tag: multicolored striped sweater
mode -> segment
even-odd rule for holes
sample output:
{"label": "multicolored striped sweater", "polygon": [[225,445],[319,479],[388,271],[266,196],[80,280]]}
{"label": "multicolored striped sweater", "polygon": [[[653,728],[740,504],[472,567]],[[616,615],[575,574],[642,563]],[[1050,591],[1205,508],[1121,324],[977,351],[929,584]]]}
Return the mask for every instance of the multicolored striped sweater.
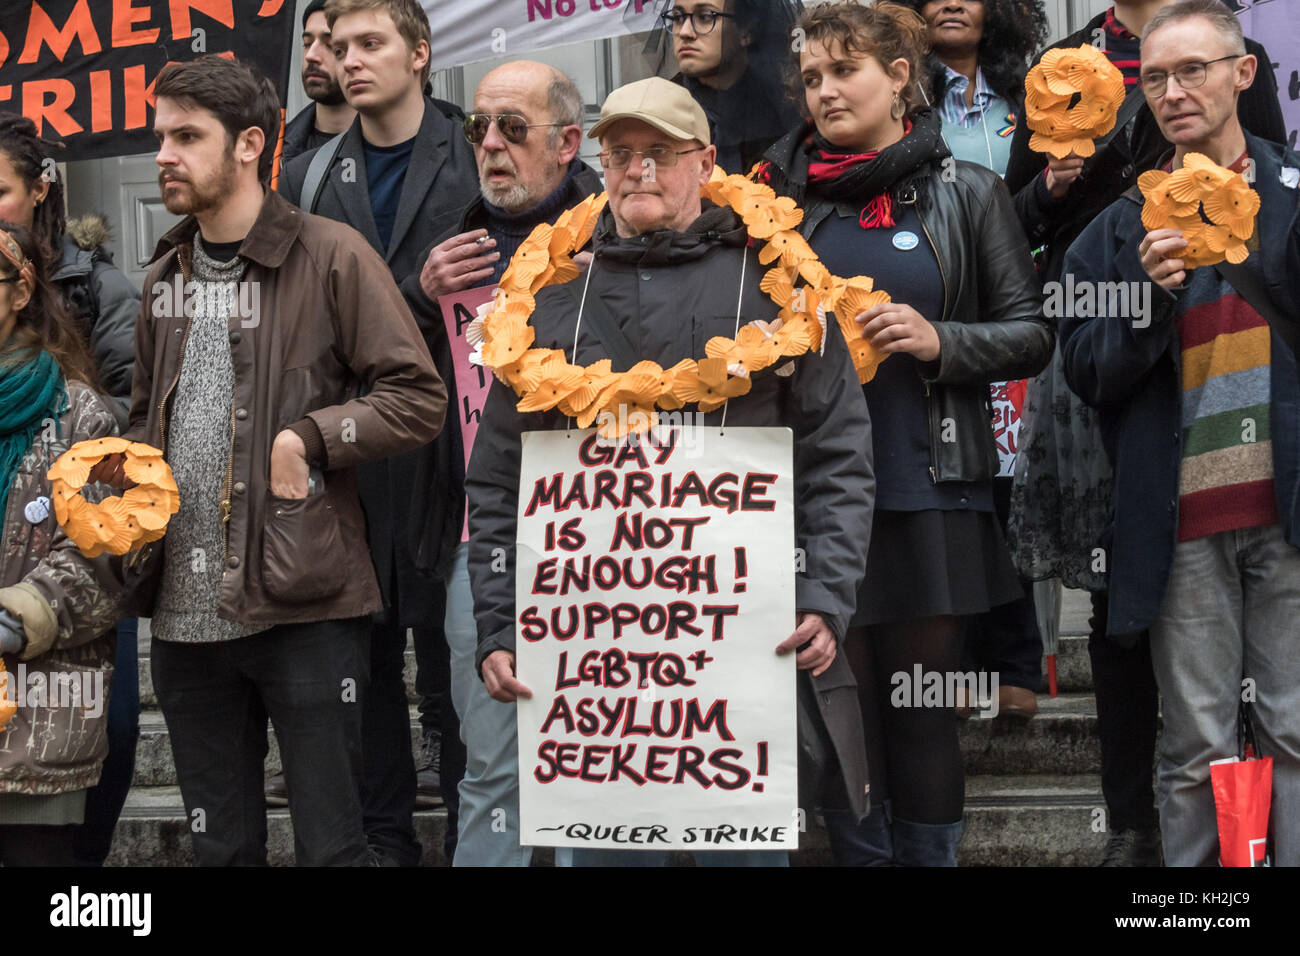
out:
{"label": "multicolored striped sweater", "polygon": [[1270,417],[1270,335],[1267,323],[1211,266],[1192,271],[1177,320],[1181,351],[1183,454],[1180,471],[1179,540],[1184,541],[1220,532],[1277,523]]}

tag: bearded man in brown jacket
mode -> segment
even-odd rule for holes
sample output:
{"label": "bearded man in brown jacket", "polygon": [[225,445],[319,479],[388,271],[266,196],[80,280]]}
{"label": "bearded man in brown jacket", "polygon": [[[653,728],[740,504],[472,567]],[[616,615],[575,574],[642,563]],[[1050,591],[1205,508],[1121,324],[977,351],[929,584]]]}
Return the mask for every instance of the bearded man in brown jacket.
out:
{"label": "bearded man in brown jacket", "polygon": [[263,784],[267,717],[276,729],[289,795],[299,865],[355,865],[369,862],[357,787],[361,768],[361,705],[368,678],[367,620],[383,604],[367,546],[354,466],[423,445],[438,435],[447,397],[421,336],[382,258],[350,227],[304,213],[267,188],[280,107],[271,84],[247,66],[213,56],[167,67],[157,79],[155,129],[162,196],[168,211],[190,215],[162,239],[148,275],[137,335],[130,437],[162,447],[180,488],[181,505],[164,538],[165,554],[140,552],[129,568],[153,622],[153,679],[171,738],[179,781],[200,865],[265,864],[266,823]]}

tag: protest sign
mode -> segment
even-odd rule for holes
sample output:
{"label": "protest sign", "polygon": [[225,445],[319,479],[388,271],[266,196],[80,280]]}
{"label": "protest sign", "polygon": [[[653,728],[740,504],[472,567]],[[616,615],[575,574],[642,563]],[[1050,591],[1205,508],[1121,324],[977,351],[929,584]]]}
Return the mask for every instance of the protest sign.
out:
{"label": "protest sign", "polygon": [[671,0],[494,0],[490,3],[450,3],[443,0],[423,0],[423,6],[429,16],[433,39],[431,61],[443,67],[463,65],[489,59],[519,56],[533,50],[655,29],[658,16],[671,5]]}
{"label": "protest sign", "polygon": [[788,428],[664,428],[646,439],[604,444],[591,429],[523,434],[516,566],[517,674],[534,696],[518,703],[522,843],[533,845],[705,850],[797,848],[798,835],[794,656],[777,657],[775,647],[795,629],[792,437]]}
{"label": "protest sign", "polygon": [[1021,410],[1025,385],[1023,381],[990,383],[993,434],[999,457],[998,477],[1010,477],[1014,475],[1016,458],[1018,451],[1021,426]]}
{"label": "protest sign", "polygon": [[192,60],[207,53],[231,56],[258,66],[275,84],[282,103],[286,98],[291,53],[298,33],[290,0],[123,0],[33,0],[0,4],[0,110],[22,113],[36,123],[42,135],[62,139],[68,149],[57,160],[82,160],[155,151],[157,146],[152,133],[153,86],[167,62]]}
{"label": "protest sign", "polygon": [[[467,470],[482,413],[493,378],[492,373],[482,365],[470,363],[470,355],[474,350],[466,338],[466,330],[475,317],[479,307],[492,299],[495,286],[491,285],[464,290],[439,297],[438,303],[446,327],[454,370],[456,397],[456,406],[451,412],[459,416],[465,466]],[[460,540],[468,541],[468,514],[467,509]]]}

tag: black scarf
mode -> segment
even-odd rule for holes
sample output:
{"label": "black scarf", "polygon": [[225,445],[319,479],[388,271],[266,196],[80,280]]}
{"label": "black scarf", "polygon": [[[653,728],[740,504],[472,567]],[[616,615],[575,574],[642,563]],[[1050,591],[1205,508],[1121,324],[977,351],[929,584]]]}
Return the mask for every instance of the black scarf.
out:
{"label": "black scarf", "polygon": [[812,129],[799,136],[789,136],[774,148],[785,147],[786,156],[773,155],[773,163],[759,176],[770,183],[779,194],[792,196],[802,205],[809,190],[832,202],[865,206],[882,193],[888,193],[896,198],[912,183],[927,176],[951,154],[940,135],[939,117],[935,111],[926,109],[912,117],[912,128],[901,140],[883,149],[872,159],[863,161],[832,180],[813,183],[808,182],[809,166],[816,156],[853,155],[857,150],[834,146]]}

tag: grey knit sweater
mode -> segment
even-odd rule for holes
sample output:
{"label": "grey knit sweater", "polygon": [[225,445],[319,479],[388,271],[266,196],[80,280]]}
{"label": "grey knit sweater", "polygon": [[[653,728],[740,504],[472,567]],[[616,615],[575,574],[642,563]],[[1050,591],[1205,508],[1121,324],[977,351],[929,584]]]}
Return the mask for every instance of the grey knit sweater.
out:
{"label": "grey knit sweater", "polygon": [[180,492],[180,508],[168,525],[166,556],[151,632],[161,640],[184,642],[212,642],[230,640],[256,632],[260,629],[218,618],[219,592],[225,557],[220,505],[230,451],[234,375],[229,344],[227,318],[236,308],[238,282],[242,279],[247,263],[237,256],[228,263],[217,263],[208,256],[196,232],[193,259],[194,278],[200,283],[168,424],[168,459]]}

